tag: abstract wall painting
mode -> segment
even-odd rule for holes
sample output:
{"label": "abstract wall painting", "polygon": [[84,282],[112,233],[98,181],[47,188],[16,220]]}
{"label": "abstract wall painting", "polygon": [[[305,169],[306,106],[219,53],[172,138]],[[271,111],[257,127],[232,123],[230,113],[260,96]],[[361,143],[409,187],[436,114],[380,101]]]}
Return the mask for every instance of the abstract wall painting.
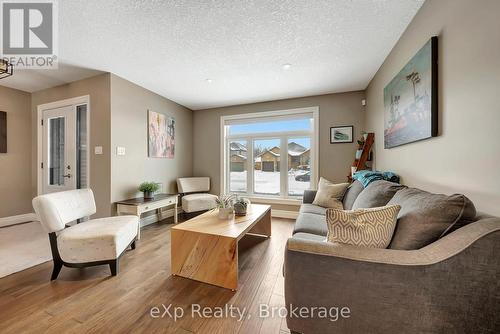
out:
{"label": "abstract wall painting", "polygon": [[148,156],[154,158],[174,158],[175,148],[175,118],[149,110],[148,113]]}
{"label": "abstract wall painting", "polygon": [[384,89],[384,143],[385,148],[391,148],[433,137],[438,136],[437,69],[437,37],[432,37],[401,70]]}

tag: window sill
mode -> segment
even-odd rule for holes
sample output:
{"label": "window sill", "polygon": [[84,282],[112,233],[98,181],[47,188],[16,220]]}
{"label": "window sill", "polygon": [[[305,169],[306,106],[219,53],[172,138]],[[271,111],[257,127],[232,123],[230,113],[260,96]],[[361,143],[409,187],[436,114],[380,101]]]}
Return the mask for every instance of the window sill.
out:
{"label": "window sill", "polygon": [[288,205],[299,206],[303,203],[301,199],[279,198],[267,197],[249,196],[249,197],[242,195],[242,197],[245,197],[249,199],[252,203],[271,204],[277,204]]}

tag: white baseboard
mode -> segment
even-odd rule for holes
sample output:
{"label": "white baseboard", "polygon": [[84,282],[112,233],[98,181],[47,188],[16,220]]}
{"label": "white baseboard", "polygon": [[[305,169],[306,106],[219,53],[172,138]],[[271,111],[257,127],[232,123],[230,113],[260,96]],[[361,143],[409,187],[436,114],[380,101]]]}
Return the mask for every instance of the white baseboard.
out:
{"label": "white baseboard", "polygon": [[0,227],[2,227],[33,221],[38,221],[38,219],[35,213],[26,213],[28,214],[24,214],[13,216],[8,217],[0,218]]}
{"label": "white baseboard", "polygon": [[[174,213],[174,209],[169,209],[161,212],[161,217],[158,216],[160,215],[155,214],[142,218],[141,218],[140,222],[141,228],[148,225],[152,224],[164,219],[171,217],[173,217]],[[183,212],[181,208],[178,208],[178,214],[179,214]]]}
{"label": "white baseboard", "polygon": [[293,211],[283,210],[279,210],[271,209],[271,216],[274,217],[280,218],[295,219],[298,217],[299,212]]}

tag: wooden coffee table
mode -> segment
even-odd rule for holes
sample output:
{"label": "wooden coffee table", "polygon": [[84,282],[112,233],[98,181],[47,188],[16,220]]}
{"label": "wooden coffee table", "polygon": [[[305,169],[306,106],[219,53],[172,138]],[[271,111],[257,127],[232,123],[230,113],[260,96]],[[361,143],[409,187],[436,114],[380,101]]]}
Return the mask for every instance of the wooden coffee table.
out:
{"label": "wooden coffee table", "polygon": [[271,207],[267,205],[252,204],[248,207],[247,215],[229,220],[218,219],[218,210],[210,211],[185,222],[172,227],[171,232],[171,266],[172,274],[230,289],[236,291],[238,284],[238,242],[244,235],[248,234],[271,237]]}

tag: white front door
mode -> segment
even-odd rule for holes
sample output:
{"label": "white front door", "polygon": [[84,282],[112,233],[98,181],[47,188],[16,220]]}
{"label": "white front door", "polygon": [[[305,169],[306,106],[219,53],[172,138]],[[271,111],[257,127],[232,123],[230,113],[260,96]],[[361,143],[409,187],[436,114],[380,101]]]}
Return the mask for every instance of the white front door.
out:
{"label": "white front door", "polygon": [[43,131],[43,141],[42,146],[43,157],[42,162],[43,184],[43,193],[48,193],[76,189],[77,174],[76,171],[77,166],[76,161],[77,152],[76,133],[76,118],[74,105],[59,108],[43,110],[43,121],[42,125]]}

